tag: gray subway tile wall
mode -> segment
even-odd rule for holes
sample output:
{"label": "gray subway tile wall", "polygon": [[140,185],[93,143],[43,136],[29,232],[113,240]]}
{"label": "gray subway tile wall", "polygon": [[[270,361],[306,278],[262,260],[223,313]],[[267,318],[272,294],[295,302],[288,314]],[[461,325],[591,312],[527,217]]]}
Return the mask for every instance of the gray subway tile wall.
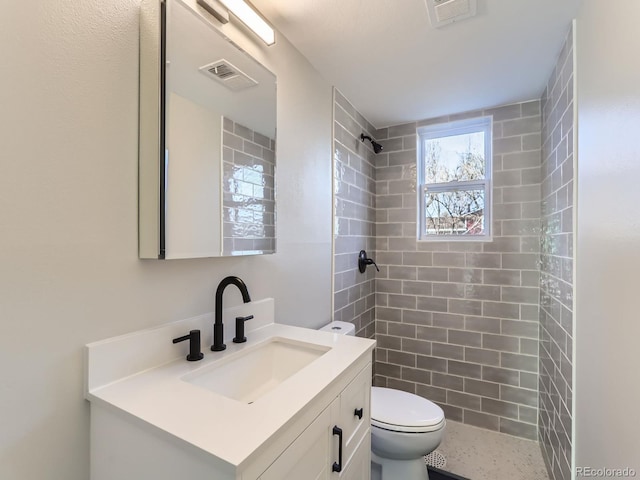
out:
{"label": "gray subway tile wall", "polygon": [[540,328],[539,437],[545,462],[550,476],[554,480],[567,480],[571,478],[572,423],[573,419],[572,403],[573,291],[573,161],[574,128],[573,107],[573,32],[570,30],[542,98],[543,125],[542,136],[542,211],[540,301]]}
{"label": "gray subway tile wall", "polygon": [[246,253],[274,253],[276,247],[275,216],[275,141],[228,118],[223,118],[223,255],[236,255]]}
{"label": "gray subway tile wall", "polygon": [[374,154],[370,143],[361,141],[360,134],[373,136],[374,128],[355,109],[338,90],[334,88],[334,146],[333,151],[334,189],[334,319],[355,323],[356,335],[371,338],[375,335],[375,270],[373,266],[369,266],[363,275],[358,271],[358,255],[361,250],[366,250],[369,256],[378,261],[375,256],[376,240],[376,203]]}
{"label": "gray subway tile wall", "polygon": [[[531,439],[537,439],[538,371],[537,330],[540,268],[541,132],[541,109],[539,100],[524,103],[425,120],[381,129],[374,134],[385,150],[375,157],[376,225],[376,257],[382,271],[376,275],[376,333],[375,384],[401,389],[424,396],[441,405],[450,419]],[[416,242],[416,127],[482,115],[493,115],[494,238],[492,242]]]}

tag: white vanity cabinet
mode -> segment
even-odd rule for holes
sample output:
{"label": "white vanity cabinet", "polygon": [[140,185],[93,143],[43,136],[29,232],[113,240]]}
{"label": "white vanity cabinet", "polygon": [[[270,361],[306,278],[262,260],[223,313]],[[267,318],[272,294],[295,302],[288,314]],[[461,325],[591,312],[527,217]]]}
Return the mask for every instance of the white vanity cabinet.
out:
{"label": "white vanity cabinet", "polygon": [[[217,480],[368,480],[370,475],[370,399],[372,366],[369,361],[337,396],[326,397],[309,406],[311,411],[324,408],[310,423],[302,418],[269,439],[264,448],[244,465],[236,467],[220,462],[214,456],[194,451],[187,442],[164,438],[161,432],[151,430],[113,411],[97,406],[91,406],[91,480],[110,480],[132,478],[143,480],[173,480],[184,477]],[[340,471],[336,472],[333,467],[340,464],[340,437],[333,432],[336,427],[342,431],[342,459]],[[225,435],[213,428],[210,435]],[[362,408],[362,418],[358,415]]]}
{"label": "white vanity cabinet", "polygon": [[[370,478],[370,418],[371,364],[368,364],[342,392],[314,421],[276,460],[258,479],[262,480],[339,479],[365,480]],[[340,459],[340,442],[343,456]]]}
{"label": "white vanity cabinet", "polygon": [[[210,318],[188,320],[87,345],[87,398],[91,403],[91,423],[90,460],[91,480],[114,480],[134,478],[141,480],[174,480],[178,478],[200,478],[214,480],[299,480],[314,479],[341,480],[366,480],[370,478],[370,428],[371,356],[375,341],[272,323],[265,324],[250,332],[250,342],[238,344],[229,341],[225,352],[206,353],[202,362],[187,362],[182,354],[177,360],[171,339],[186,331],[208,327]],[[192,378],[205,378],[213,372],[220,372],[232,364],[241,370],[232,380],[243,385],[254,381],[246,374],[264,371],[263,366],[257,364],[243,374],[241,368],[255,352],[269,352],[274,344],[282,355],[288,347],[297,355],[312,355],[313,359],[267,392],[256,394],[255,400],[233,399],[233,392],[218,392],[220,377],[212,385],[197,383]],[[160,349],[142,350],[145,345],[160,345]],[[260,303],[253,302],[252,310],[260,313]],[[277,367],[283,372],[289,363]],[[208,346],[210,338],[203,340]]]}

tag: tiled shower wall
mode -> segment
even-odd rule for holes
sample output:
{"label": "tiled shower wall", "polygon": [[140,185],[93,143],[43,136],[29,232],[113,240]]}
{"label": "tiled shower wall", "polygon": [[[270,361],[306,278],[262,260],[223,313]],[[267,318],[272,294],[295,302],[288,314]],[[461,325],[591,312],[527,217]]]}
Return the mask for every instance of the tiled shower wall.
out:
{"label": "tiled shower wall", "polygon": [[228,255],[263,252],[268,253],[275,251],[275,141],[228,118],[223,118],[223,254]]}
{"label": "tiled shower wall", "polygon": [[572,423],[573,323],[573,196],[574,179],[573,158],[574,127],[573,106],[573,33],[570,31],[542,99],[543,126],[541,271],[540,314],[540,383],[539,436],[544,458],[551,478],[555,480],[569,480],[571,476]]}
{"label": "tiled shower wall", "polygon": [[368,267],[364,275],[358,271],[358,253],[364,249],[372,257],[375,244],[375,176],[374,155],[369,141],[362,142],[359,136],[363,133],[371,136],[374,129],[335,88],[334,91],[334,222],[334,320],[342,320],[355,323],[357,335],[372,338],[375,333],[375,271],[373,266]]}
{"label": "tiled shower wall", "polygon": [[[376,137],[384,146],[384,152],[376,156],[376,259],[382,271],[376,275],[376,384],[405,390],[425,397],[441,405],[448,419],[537,440],[538,402],[538,336],[541,130],[540,101],[518,104],[390,127],[376,132]],[[492,242],[416,242],[416,127],[445,121],[493,114],[494,237]]]}

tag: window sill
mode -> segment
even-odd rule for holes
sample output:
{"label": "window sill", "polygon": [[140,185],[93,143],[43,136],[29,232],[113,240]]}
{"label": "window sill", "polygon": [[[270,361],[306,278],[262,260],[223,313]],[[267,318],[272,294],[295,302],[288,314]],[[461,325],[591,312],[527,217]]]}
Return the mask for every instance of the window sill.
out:
{"label": "window sill", "polygon": [[486,236],[481,236],[439,236],[421,238],[417,238],[417,243],[437,243],[454,242],[456,243],[463,242],[478,243],[476,242],[485,243],[492,242],[494,238],[490,235]]}

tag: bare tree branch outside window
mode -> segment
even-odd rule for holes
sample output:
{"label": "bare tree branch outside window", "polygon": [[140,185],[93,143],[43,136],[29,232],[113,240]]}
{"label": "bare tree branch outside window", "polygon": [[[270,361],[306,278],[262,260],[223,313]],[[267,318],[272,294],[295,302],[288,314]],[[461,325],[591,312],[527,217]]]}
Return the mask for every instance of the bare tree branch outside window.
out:
{"label": "bare tree branch outside window", "polygon": [[484,225],[485,193],[484,189],[460,189],[455,187],[455,182],[481,180],[485,179],[485,163],[484,154],[473,148],[469,137],[466,150],[454,152],[457,156],[457,161],[452,160],[451,156],[444,158],[441,139],[433,139],[425,142],[424,163],[425,184],[451,184],[451,190],[429,191],[428,186],[425,190],[424,207],[426,233],[430,235],[476,235],[484,233]]}

